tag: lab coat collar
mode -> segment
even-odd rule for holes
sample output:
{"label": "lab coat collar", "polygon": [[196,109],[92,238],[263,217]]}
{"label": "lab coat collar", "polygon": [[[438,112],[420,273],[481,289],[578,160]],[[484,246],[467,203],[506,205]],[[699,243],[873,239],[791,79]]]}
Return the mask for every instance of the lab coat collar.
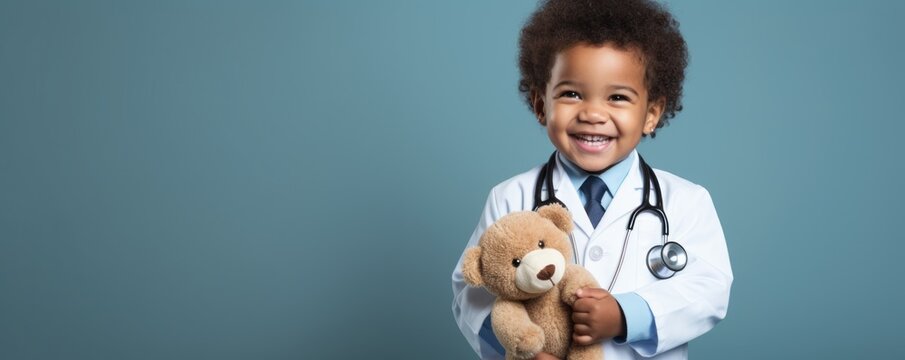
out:
{"label": "lab coat collar", "polygon": [[555,175],[553,181],[555,194],[558,199],[563,202],[570,211],[575,227],[584,233],[586,237],[590,238],[591,234],[594,232],[594,228],[585,212],[577,191],[571,181],[562,163],[557,156],[556,158]]}
{"label": "lab coat collar", "polygon": [[[593,228],[587,215],[584,210],[576,190],[569,179],[568,175],[565,171],[561,162],[557,158],[553,178],[554,192],[557,198],[565,204],[570,211],[575,227],[584,233],[589,237],[593,232]],[[542,198],[546,199],[547,187],[545,183],[542,186]]]}
{"label": "lab coat collar", "polygon": [[[602,230],[633,211],[640,204],[643,187],[643,180],[640,172],[639,157],[635,149],[630,155],[631,159],[631,165],[630,169],[598,225],[597,230]],[[575,226],[589,238],[594,234],[595,230],[578,196],[577,190],[571,182],[561,162],[557,159],[553,181],[555,196],[563,202],[570,211]],[[546,190],[545,184],[542,190],[545,198]],[[651,201],[655,200],[652,193]]]}

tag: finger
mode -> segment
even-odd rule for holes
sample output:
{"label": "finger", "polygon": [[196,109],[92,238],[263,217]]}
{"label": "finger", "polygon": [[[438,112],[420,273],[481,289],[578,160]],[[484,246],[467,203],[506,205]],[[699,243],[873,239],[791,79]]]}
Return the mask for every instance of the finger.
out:
{"label": "finger", "polygon": [[598,299],[594,298],[580,298],[574,303],[572,308],[574,313],[575,312],[588,313],[593,311],[596,306]]}
{"label": "finger", "polygon": [[590,312],[590,306],[589,302],[585,299],[579,299],[573,304],[572,308],[573,314],[576,313],[586,313]]}
{"label": "finger", "polygon": [[575,324],[573,328],[573,334],[576,335],[586,335],[590,336],[591,334],[592,329],[590,326],[583,324]]}
{"label": "finger", "polygon": [[593,343],[593,339],[591,336],[587,335],[574,335],[573,333],[573,342],[579,345],[589,345]]}
{"label": "finger", "polygon": [[599,288],[583,288],[576,292],[579,298],[586,298],[603,299],[611,296],[609,292],[603,289]]}
{"label": "finger", "polygon": [[583,312],[578,312],[580,313],[573,312],[572,315],[572,319],[573,323],[578,324],[589,324],[591,319],[591,317],[589,313]]}

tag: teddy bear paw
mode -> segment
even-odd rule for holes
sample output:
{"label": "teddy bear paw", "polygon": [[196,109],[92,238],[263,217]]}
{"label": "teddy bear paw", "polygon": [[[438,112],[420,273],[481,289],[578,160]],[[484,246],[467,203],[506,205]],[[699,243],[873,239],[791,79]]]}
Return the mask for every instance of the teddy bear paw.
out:
{"label": "teddy bear paw", "polygon": [[516,358],[523,359],[533,358],[537,354],[542,351],[545,342],[543,331],[539,326],[535,325],[525,330],[525,331],[520,338],[516,339],[514,346],[513,352]]}
{"label": "teddy bear paw", "polygon": [[569,295],[565,296],[563,300],[566,304],[570,306],[574,306],[575,302],[579,299],[575,291],[574,291]]}

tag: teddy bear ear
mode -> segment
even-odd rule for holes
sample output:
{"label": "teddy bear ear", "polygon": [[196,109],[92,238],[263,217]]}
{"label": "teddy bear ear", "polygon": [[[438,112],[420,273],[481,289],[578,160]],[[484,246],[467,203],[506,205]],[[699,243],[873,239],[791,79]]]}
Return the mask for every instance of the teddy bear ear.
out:
{"label": "teddy bear ear", "polygon": [[480,270],[480,263],[481,247],[473,247],[467,250],[463,259],[462,270],[463,277],[467,284],[474,286],[482,286],[483,282]]}
{"label": "teddy bear ear", "polygon": [[563,206],[556,204],[552,204],[543,206],[536,211],[542,217],[548,219],[553,222],[553,224],[563,232],[568,233],[572,231],[572,226],[573,224],[571,216],[568,210]]}

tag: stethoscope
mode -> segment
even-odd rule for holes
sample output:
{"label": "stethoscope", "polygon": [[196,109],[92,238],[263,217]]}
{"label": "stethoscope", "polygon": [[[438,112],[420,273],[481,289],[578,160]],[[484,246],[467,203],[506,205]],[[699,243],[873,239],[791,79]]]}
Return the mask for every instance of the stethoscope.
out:
{"label": "stethoscope", "polygon": [[[647,253],[647,266],[651,273],[658,279],[668,279],[687,265],[687,254],[685,250],[680,244],[668,240],[669,227],[667,217],[663,205],[662,194],[658,180],[653,170],[639,155],[639,161],[643,179],[643,197],[641,203],[630,215],[620,257],[616,270],[608,287],[608,291],[611,291],[621,270],[626,253],[628,242],[636,220],[639,214],[646,211],[651,212],[660,219],[661,223],[662,244],[652,247]],[[552,177],[556,160],[556,152],[554,152],[546,164],[541,169],[536,182],[534,196],[535,211],[542,206],[556,204],[567,208],[565,204],[555,197]],[[573,262],[578,263],[576,243],[570,231],[569,236],[573,251]],[[541,201],[542,184],[546,184],[548,199]],[[651,182],[656,196],[656,204],[650,204]]]}

